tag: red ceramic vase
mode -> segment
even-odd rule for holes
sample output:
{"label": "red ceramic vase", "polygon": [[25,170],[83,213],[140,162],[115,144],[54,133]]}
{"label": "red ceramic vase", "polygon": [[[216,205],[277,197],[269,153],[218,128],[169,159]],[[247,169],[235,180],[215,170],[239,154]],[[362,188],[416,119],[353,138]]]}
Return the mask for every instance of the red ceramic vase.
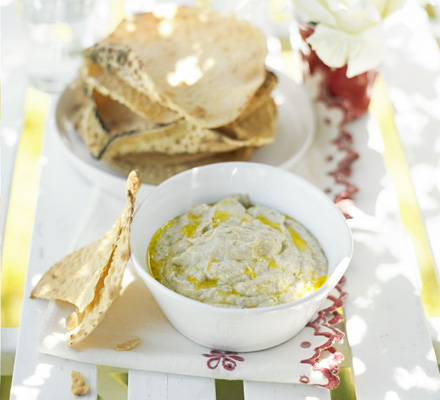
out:
{"label": "red ceramic vase", "polygon": [[305,47],[301,52],[303,63],[303,73],[305,79],[319,71],[323,76],[320,89],[320,99],[331,105],[336,105],[343,109],[345,117],[345,122],[349,122],[364,115],[367,112],[370,101],[372,89],[377,73],[377,69],[371,70],[350,78],[346,77],[347,65],[340,68],[331,68],[324,64],[315,52],[306,41],[306,38],[310,36],[314,31],[314,27],[306,24],[300,24],[300,33]]}

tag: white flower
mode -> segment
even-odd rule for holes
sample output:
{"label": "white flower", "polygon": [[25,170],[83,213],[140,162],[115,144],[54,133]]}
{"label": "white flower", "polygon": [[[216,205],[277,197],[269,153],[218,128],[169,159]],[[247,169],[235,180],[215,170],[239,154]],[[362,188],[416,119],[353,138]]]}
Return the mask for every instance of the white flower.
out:
{"label": "white flower", "polygon": [[352,77],[378,66],[383,58],[385,50],[384,21],[393,12],[402,7],[406,0],[293,0],[300,17],[306,22],[311,22],[316,24],[314,33],[308,37],[307,41],[323,62],[330,67],[338,68],[348,64],[347,76]]}

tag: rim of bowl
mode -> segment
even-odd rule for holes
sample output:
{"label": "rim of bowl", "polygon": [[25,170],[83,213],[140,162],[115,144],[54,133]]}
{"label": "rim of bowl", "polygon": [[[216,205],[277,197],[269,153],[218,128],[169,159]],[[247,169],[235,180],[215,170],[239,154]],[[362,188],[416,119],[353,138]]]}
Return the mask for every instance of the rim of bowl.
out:
{"label": "rim of bowl", "polygon": [[[182,172],[171,177],[159,184],[156,188],[150,195],[146,197],[136,209],[133,216],[133,222],[138,212],[143,208],[154,191],[162,186],[166,185],[175,180],[181,179],[181,176],[192,173],[194,169],[211,169],[220,166],[228,165],[232,168],[246,166],[252,168],[256,167],[261,168],[265,168],[284,175],[292,176],[311,188],[315,193],[334,207],[347,230],[349,237],[349,253],[339,263],[323,285],[316,290],[296,300],[285,303],[269,306],[250,308],[245,308],[223,307],[201,302],[182,295],[165,286],[154,278],[147,269],[141,265],[131,251],[131,257],[134,266],[138,274],[145,278],[153,285],[165,292],[165,294],[174,298],[188,303],[203,309],[231,314],[249,313],[256,314],[264,312],[277,311],[307,302],[322,292],[328,290],[330,278],[345,264],[344,269],[346,270],[352,258],[353,252],[353,238],[351,230],[345,218],[342,213],[325,193],[308,181],[292,172],[269,165],[250,162],[222,162],[194,168]],[[329,291],[339,283],[336,282]]]}

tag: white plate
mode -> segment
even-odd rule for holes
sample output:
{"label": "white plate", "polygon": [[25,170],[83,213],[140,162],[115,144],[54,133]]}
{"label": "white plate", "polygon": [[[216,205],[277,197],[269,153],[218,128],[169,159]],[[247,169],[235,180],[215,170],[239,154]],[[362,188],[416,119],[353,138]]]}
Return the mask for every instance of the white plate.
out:
{"label": "white plate", "polygon": [[[270,145],[257,149],[252,157],[251,161],[277,166],[284,169],[290,169],[305,153],[313,141],[315,130],[315,118],[311,101],[305,89],[297,84],[285,74],[275,71],[279,81],[273,95],[278,108],[278,117],[275,142]],[[93,158],[82,140],[77,133],[72,122],[73,112],[78,105],[82,96],[81,88],[76,84],[71,84],[61,96],[56,109],[56,120],[59,136],[68,155],[78,169],[82,171],[85,176],[95,184],[110,192],[119,196],[124,194],[126,177],[103,163]],[[155,188],[155,185],[142,184],[142,190],[148,192]]]}

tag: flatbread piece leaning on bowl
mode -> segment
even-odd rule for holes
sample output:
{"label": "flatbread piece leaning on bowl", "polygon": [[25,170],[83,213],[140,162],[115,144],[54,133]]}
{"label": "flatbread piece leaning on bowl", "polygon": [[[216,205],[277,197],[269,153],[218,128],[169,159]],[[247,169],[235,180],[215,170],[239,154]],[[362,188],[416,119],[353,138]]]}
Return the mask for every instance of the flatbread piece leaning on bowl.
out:
{"label": "flatbread piece leaning on bowl", "polygon": [[55,264],[43,275],[31,293],[31,298],[37,298],[55,301],[59,300],[71,303],[76,307],[76,311],[66,318],[66,328],[68,332],[67,342],[68,346],[74,346],[81,342],[92,333],[104,318],[106,313],[119,294],[126,265],[130,257],[130,229],[135,205],[136,195],[141,183],[138,171],[132,171],[127,178],[126,192],[127,200],[120,216],[115,222],[111,228],[102,238],[71,253]]}
{"label": "flatbread piece leaning on bowl", "polygon": [[270,94],[278,82],[276,76],[265,67],[266,41],[262,33],[247,22],[203,8],[174,7],[161,14],[153,12],[135,15],[123,21],[114,32],[84,52],[84,62],[80,74],[84,89],[84,98],[75,116],[75,125],[92,156],[127,175],[134,168],[140,170],[144,183],[157,184],[177,173],[196,166],[223,161],[244,161],[249,159],[256,148],[272,143],[275,137],[277,108]]}

